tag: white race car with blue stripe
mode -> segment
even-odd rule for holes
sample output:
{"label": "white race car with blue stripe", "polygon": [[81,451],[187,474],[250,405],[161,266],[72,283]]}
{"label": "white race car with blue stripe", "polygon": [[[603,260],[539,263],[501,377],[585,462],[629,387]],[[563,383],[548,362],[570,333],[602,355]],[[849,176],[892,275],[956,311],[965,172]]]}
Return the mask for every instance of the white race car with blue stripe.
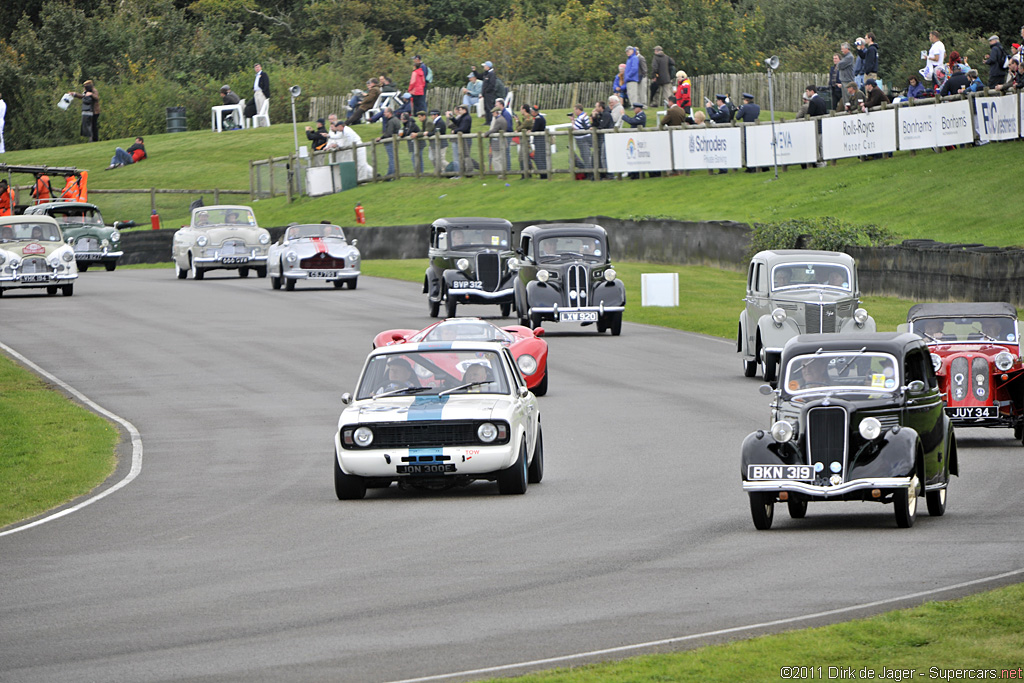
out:
{"label": "white race car with blue stripe", "polygon": [[346,394],[341,398],[346,406],[340,417],[335,440],[334,478],[338,499],[363,499],[367,488],[384,488],[397,481],[400,487],[445,489],[479,480],[497,481],[501,494],[524,494],[528,483],[539,483],[543,475],[543,447],[538,400],[529,390],[507,347],[493,342],[423,342],[376,348],[367,358],[355,395]]}

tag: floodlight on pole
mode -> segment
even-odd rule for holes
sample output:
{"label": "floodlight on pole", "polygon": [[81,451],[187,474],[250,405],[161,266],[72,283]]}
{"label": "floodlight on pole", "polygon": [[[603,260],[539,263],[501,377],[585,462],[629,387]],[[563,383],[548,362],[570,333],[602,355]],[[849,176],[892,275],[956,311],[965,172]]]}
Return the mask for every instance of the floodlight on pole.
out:
{"label": "floodlight on pole", "polygon": [[291,97],[291,105],[293,124],[293,130],[295,145],[295,153],[297,157],[299,153],[299,149],[297,133],[296,113],[295,104],[295,99],[301,95],[301,87],[297,85],[294,85],[289,88],[289,92]]}
{"label": "floodlight on pole", "polygon": [[774,110],[773,83],[773,74],[780,64],[779,56],[773,55],[764,60],[767,67],[768,78],[772,133],[772,142],[774,169],[774,178],[778,180],[777,147],[777,139],[775,127]]}

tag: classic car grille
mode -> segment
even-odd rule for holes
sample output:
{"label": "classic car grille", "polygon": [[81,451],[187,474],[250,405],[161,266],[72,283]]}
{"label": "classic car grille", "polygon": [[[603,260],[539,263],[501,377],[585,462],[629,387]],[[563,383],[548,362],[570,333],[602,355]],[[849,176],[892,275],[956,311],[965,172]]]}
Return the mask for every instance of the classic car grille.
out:
{"label": "classic car grille", "polygon": [[243,255],[248,255],[251,249],[247,247],[244,241],[238,240],[229,240],[224,242],[224,243],[220,249],[220,253],[222,256]]}
{"label": "classic car grille", "polygon": [[305,269],[342,269],[346,266],[343,258],[336,258],[326,253],[319,253],[301,260],[300,261],[300,268]]}
{"label": "classic car grille", "polygon": [[952,388],[952,399],[956,401],[961,401],[965,399],[970,389],[969,364],[968,359],[962,356],[958,356],[953,359],[950,364],[950,376]]}
{"label": "classic car grille", "polygon": [[[990,387],[989,382],[990,377],[988,361],[982,357],[975,357],[972,361],[972,369],[971,378],[969,385],[976,399],[980,401],[987,401]],[[982,382],[978,382],[978,377],[982,377]]]}
{"label": "classic car grille", "polygon": [[495,291],[500,283],[500,262],[498,253],[486,252],[482,252],[477,255],[476,260],[476,272],[477,278],[481,281],[483,289],[487,291]]}
{"label": "classic car grille", "polygon": [[47,266],[44,258],[34,257],[24,259],[20,272],[23,274],[42,273],[48,273],[51,269]]}
{"label": "classic car grille", "polygon": [[817,304],[807,303],[805,309],[806,333],[832,333],[836,331],[836,304]]}
{"label": "classic car grille", "polygon": [[73,246],[74,251],[79,252],[91,252],[100,250],[100,242],[96,237],[85,236],[76,240]]}
{"label": "classic car grille", "polygon": [[[589,282],[589,272],[586,266],[574,265],[567,268],[567,291],[568,299],[567,304],[571,306],[584,306],[588,305]],[[572,292],[575,292],[577,296],[573,297]]]}
{"label": "classic car grille", "polygon": [[[477,435],[477,428],[483,421],[444,421],[435,423],[427,422],[409,422],[366,425],[372,429],[374,435],[372,448],[415,448],[449,446],[477,446],[482,445]],[[500,438],[491,445],[507,442],[507,437],[503,442]],[[507,428],[504,433],[509,434]]]}
{"label": "classic car grille", "polygon": [[816,474],[818,484],[827,483],[832,474],[830,467],[831,463],[838,462],[845,468],[845,455],[848,442],[847,411],[840,407],[816,407],[807,411],[807,446],[810,464],[822,463],[822,468]]}

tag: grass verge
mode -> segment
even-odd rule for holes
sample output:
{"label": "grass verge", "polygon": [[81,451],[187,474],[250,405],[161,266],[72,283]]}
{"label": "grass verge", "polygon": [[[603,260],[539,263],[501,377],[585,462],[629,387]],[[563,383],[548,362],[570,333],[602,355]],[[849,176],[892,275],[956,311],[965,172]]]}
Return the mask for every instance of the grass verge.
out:
{"label": "grass verge", "polygon": [[96,487],[110,475],[116,464],[114,450],[119,438],[117,430],[105,420],[75,403],[5,356],[0,355],[0,496],[0,527],[35,515],[59,505]]}

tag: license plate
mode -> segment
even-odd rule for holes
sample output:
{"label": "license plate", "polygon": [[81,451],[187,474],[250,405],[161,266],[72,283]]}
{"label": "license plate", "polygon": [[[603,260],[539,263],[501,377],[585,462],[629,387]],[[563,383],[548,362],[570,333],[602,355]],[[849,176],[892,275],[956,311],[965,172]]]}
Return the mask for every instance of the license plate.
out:
{"label": "license plate", "polygon": [[965,419],[995,418],[998,417],[998,408],[995,406],[982,406],[978,407],[946,407],[945,412],[950,418]]}
{"label": "license plate", "polygon": [[51,277],[49,274],[27,274],[21,276],[21,282],[46,282],[50,281]]}
{"label": "license plate", "polygon": [[560,321],[565,322],[598,322],[598,313],[595,311],[568,311],[560,313]]}
{"label": "license plate", "polygon": [[314,270],[307,273],[307,278],[314,279],[337,279],[338,275],[338,271],[330,270]]}
{"label": "license plate", "polygon": [[75,256],[76,260],[86,261],[93,260],[98,260],[102,258],[102,255],[97,253],[76,253]]}
{"label": "license plate", "polygon": [[814,473],[813,466],[807,465],[748,465],[747,479],[751,481],[776,480],[814,481]]}
{"label": "license plate", "polygon": [[248,256],[224,256],[221,260],[223,264],[241,264],[248,263],[250,259]]}
{"label": "license plate", "polygon": [[464,281],[456,280],[451,283],[451,289],[482,289],[482,281],[477,280],[473,281]]}
{"label": "license plate", "polygon": [[396,468],[398,474],[442,474],[455,472],[457,467],[453,464],[416,464],[414,465],[398,465]]}

